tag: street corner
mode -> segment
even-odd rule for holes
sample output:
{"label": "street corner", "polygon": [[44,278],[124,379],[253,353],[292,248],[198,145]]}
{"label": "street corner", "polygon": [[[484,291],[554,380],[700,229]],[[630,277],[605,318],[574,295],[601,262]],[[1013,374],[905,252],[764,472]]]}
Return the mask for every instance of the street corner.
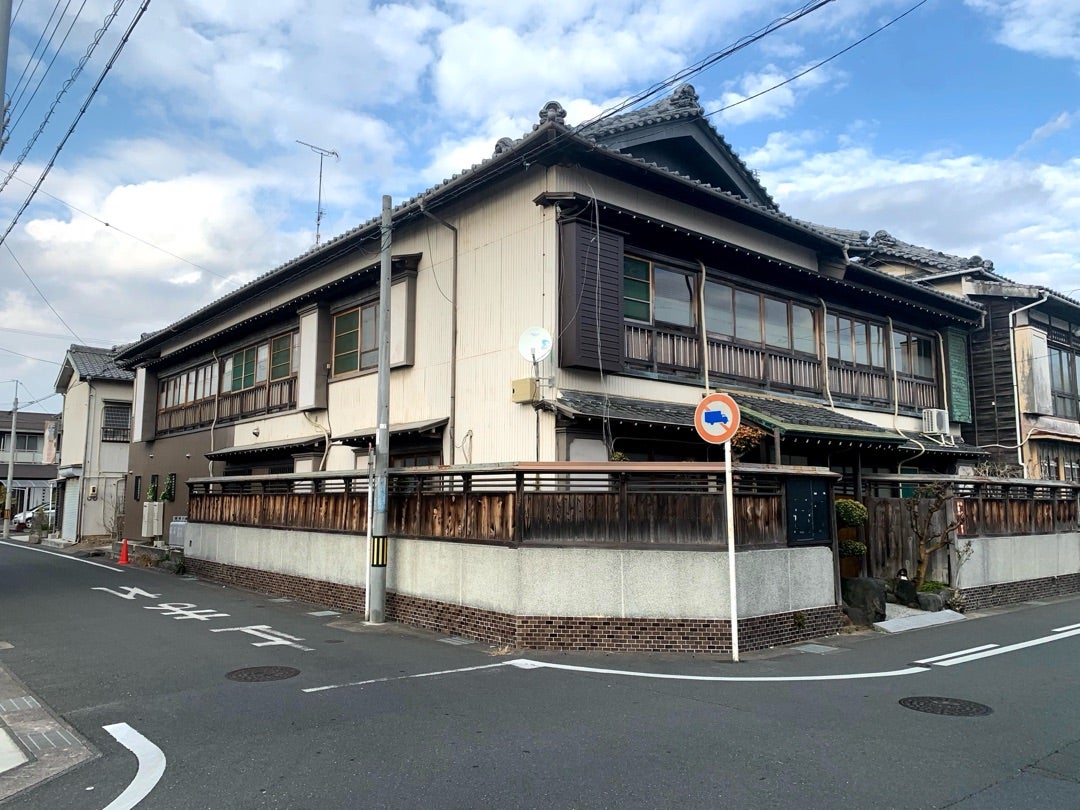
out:
{"label": "street corner", "polygon": [[0,664],[0,803],[6,799],[97,757],[99,753],[71,727],[58,718],[12,674]]}

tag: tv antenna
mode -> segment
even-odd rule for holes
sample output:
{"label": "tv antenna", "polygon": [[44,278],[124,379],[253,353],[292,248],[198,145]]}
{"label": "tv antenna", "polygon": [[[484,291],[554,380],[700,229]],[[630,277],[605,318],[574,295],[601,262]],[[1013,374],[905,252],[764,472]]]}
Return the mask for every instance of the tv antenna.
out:
{"label": "tv antenna", "polygon": [[339,160],[339,156],[336,151],[319,147],[303,141],[297,140],[295,142],[308,148],[315,153],[319,155],[319,174],[318,195],[316,219],[316,225],[315,244],[316,248],[320,242],[320,232],[321,220],[325,212],[323,210],[321,205],[323,170],[323,162],[326,157],[332,157]]}

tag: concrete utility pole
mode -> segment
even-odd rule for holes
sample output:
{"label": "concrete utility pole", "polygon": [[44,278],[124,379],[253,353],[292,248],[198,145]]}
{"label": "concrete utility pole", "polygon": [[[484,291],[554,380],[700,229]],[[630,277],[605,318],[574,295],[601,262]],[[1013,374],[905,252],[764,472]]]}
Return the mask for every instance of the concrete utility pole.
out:
{"label": "concrete utility pole", "polygon": [[391,233],[392,213],[390,195],[383,195],[382,202],[381,237],[381,255],[377,333],[378,349],[377,418],[374,484],[374,506],[369,564],[369,586],[366,596],[367,603],[366,620],[373,623],[382,623],[384,619],[387,553],[387,491],[389,458],[390,292],[392,256],[391,247]]}
{"label": "concrete utility pole", "polygon": [[16,438],[16,423],[18,407],[18,382],[15,381],[15,394],[11,414],[11,428],[9,446],[9,457],[6,480],[4,514],[3,537],[6,540],[10,539],[11,523],[11,511],[13,476]]}
{"label": "concrete utility pole", "polygon": [[10,34],[10,24],[12,8],[12,0],[0,0],[0,150],[1,152],[7,140],[8,108],[6,93],[6,79]]}

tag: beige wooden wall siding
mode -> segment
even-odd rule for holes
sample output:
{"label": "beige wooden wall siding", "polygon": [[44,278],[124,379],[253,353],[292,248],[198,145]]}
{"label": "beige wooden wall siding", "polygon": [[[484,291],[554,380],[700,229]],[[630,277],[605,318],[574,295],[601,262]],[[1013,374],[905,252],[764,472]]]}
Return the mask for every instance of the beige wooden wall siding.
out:
{"label": "beige wooden wall siding", "polygon": [[[471,429],[473,438],[456,455],[455,461],[478,463],[535,458],[535,415],[532,408],[510,402],[511,380],[533,373],[516,349],[520,335],[529,326],[543,326],[554,332],[556,265],[553,215],[531,201],[545,189],[545,170],[540,166],[489,191],[483,200],[460,212],[440,209],[439,216],[458,229],[458,281],[457,442],[460,446]],[[416,323],[414,365],[392,370],[390,389],[390,424],[448,417],[450,405],[450,373],[453,240],[449,228],[425,218],[394,234],[394,253],[422,253],[416,283]],[[332,382],[330,389],[330,415],[335,434],[373,427],[376,414],[377,375],[373,373]],[[543,414],[543,458],[554,459],[553,417]],[[334,448],[327,466],[333,468],[352,467],[352,449]],[[443,458],[450,458],[447,436]]]}
{"label": "beige wooden wall siding", "polygon": [[86,461],[86,437],[90,419],[88,411],[90,386],[79,378],[77,374],[73,374],[68,388],[64,394],[63,417],[63,432],[61,441],[60,466],[83,465]]}

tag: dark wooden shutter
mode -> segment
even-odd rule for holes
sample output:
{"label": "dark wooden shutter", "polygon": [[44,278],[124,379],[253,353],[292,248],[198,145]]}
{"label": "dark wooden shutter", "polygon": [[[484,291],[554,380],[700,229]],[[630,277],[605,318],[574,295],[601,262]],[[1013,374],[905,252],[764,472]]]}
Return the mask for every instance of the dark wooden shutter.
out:
{"label": "dark wooden shutter", "polygon": [[570,221],[560,225],[559,364],[563,367],[574,367],[617,372],[622,369],[624,349],[622,305],[622,270],[624,241],[621,233],[596,228],[586,222]]}

